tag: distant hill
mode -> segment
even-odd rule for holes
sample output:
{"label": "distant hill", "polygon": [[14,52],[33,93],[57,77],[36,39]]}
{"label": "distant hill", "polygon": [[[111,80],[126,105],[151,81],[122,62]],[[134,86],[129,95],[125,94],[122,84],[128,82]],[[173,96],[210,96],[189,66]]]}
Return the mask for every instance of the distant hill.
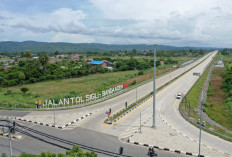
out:
{"label": "distant hill", "polygon": [[[54,42],[44,42],[28,41],[20,42],[6,41],[2,41],[4,42],[0,42],[0,52],[23,52],[27,50],[29,50],[33,52],[53,52],[57,51],[62,52],[78,52],[99,51],[103,51],[124,50],[130,50],[134,49],[141,50],[149,50],[153,49],[153,45],[140,44],[128,45],[107,44],[89,43],[74,43]],[[185,49],[189,49],[192,47],[178,47],[162,45],[159,45],[158,49],[161,50],[176,50]],[[194,49],[198,49],[196,48],[191,48]]]}

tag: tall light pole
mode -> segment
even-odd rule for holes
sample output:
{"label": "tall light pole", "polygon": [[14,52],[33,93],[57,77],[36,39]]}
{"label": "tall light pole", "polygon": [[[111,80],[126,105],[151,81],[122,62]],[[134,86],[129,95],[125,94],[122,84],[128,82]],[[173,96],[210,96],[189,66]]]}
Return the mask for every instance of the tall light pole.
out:
{"label": "tall light pole", "polygon": [[12,157],[12,149],[11,136],[11,131],[10,127],[11,129],[10,125],[10,121],[8,116],[7,118],[8,132],[9,137],[9,141],[10,153],[10,157]]}
{"label": "tall light pole", "polygon": [[203,123],[202,122],[202,108],[203,100],[203,96],[204,92],[202,90],[201,94],[201,98],[200,107],[200,118],[199,122],[200,126],[199,141],[199,154],[197,155],[202,156],[200,155],[201,153],[201,132]]}
{"label": "tall light pole", "polygon": [[136,106],[137,104],[137,68],[136,70]]}
{"label": "tall light pole", "polygon": [[156,74],[156,57],[157,45],[154,45],[154,71],[153,86],[153,126],[151,127],[156,128],[156,119],[155,115],[156,117],[156,111],[155,104],[156,100],[155,102],[156,98],[155,99],[156,91],[156,86],[155,82]]}

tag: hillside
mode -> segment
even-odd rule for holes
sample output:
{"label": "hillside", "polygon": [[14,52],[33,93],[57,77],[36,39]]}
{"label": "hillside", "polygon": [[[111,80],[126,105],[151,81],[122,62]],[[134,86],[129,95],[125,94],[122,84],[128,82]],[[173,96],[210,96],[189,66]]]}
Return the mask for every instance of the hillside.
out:
{"label": "hillside", "polygon": [[[149,50],[153,49],[153,45],[138,44],[132,45],[124,45],[108,44],[88,43],[65,43],[61,42],[57,43],[53,42],[44,42],[28,41],[20,42],[6,41],[2,41],[4,42],[0,42],[0,52],[23,52],[27,50],[30,50],[34,52],[53,52],[57,51],[62,52],[72,52],[77,51],[77,52],[98,51],[103,51],[124,50],[130,50],[134,49],[141,50]],[[162,45],[159,45],[159,50],[175,50],[186,49],[190,49],[190,47],[178,47]],[[194,48],[192,49],[196,49],[198,48]]]}

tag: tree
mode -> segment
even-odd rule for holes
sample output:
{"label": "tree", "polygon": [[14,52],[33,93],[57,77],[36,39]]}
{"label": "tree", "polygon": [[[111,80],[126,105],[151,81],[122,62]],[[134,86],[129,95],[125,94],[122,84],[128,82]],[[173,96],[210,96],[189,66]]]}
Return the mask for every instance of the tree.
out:
{"label": "tree", "polygon": [[26,87],[22,87],[20,90],[25,94],[29,89]]}
{"label": "tree", "polygon": [[134,49],[132,51],[134,55],[138,52],[136,51],[138,50]]}
{"label": "tree", "polygon": [[24,53],[24,55],[27,59],[31,59],[32,57],[32,52],[28,50],[29,51],[25,51]]}
{"label": "tree", "polygon": [[49,62],[49,56],[45,54],[41,54],[39,57],[39,61],[43,67],[44,66]]}
{"label": "tree", "polygon": [[55,55],[59,55],[59,51],[55,51]]}

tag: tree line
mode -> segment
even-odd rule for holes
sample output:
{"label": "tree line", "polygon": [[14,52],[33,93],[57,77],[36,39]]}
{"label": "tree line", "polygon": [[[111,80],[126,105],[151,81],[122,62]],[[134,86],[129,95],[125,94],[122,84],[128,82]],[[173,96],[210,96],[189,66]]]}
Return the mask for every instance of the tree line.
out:
{"label": "tree line", "polygon": [[[78,77],[85,76],[90,74],[103,73],[110,72],[110,70],[101,66],[92,66],[88,64],[85,60],[74,61],[66,58],[61,61],[53,63],[49,63],[49,56],[45,54],[41,54],[38,59],[32,59],[31,53],[25,52],[25,56],[28,60],[20,60],[17,65],[11,67],[7,70],[0,69],[0,83],[1,87],[7,87],[25,84],[40,82],[50,80],[54,80],[61,79]],[[150,59],[142,59],[138,60],[133,58],[127,60],[121,59],[117,59],[105,58],[114,63],[113,67],[114,71],[119,71],[136,70],[134,69],[140,70],[144,70],[153,67],[154,60]],[[176,64],[179,62],[169,58],[167,59],[161,59],[156,61],[156,66],[160,66],[161,60],[164,61],[164,64]],[[105,59],[103,58],[97,58],[100,59]]]}
{"label": "tree line", "polygon": [[92,67],[83,60],[84,61],[72,61],[67,59],[61,60],[63,61],[53,63],[49,63],[49,59],[48,55],[44,54],[40,54],[39,59],[31,59],[31,55],[30,54],[26,55],[28,59],[26,60],[20,60],[17,65],[11,67],[10,66],[8,70],[0,69],[0,85],[3,87],[15,86],[18,85],[38,82],[50,80],[54,80],[68,78],[84,76],[89,74],[102,73],[108,72],[108,68],[99,67],[101,66]]}
{"label": "tree line", "polygon": [[[39,155],[30,154],[23,152],[25,153],[21,153],[19,157],[97,157],[97,154],[94,152],[93,151],[89,152],[83,152],[83,150],[78,147],[80,146],[73,146],[73,147],[71,150],[67,150],[65,154],[63,153],[57,153],[59,154],[48,152],[43,152]],[[4,153],[0,156],[3,157],[9,157]]]}

